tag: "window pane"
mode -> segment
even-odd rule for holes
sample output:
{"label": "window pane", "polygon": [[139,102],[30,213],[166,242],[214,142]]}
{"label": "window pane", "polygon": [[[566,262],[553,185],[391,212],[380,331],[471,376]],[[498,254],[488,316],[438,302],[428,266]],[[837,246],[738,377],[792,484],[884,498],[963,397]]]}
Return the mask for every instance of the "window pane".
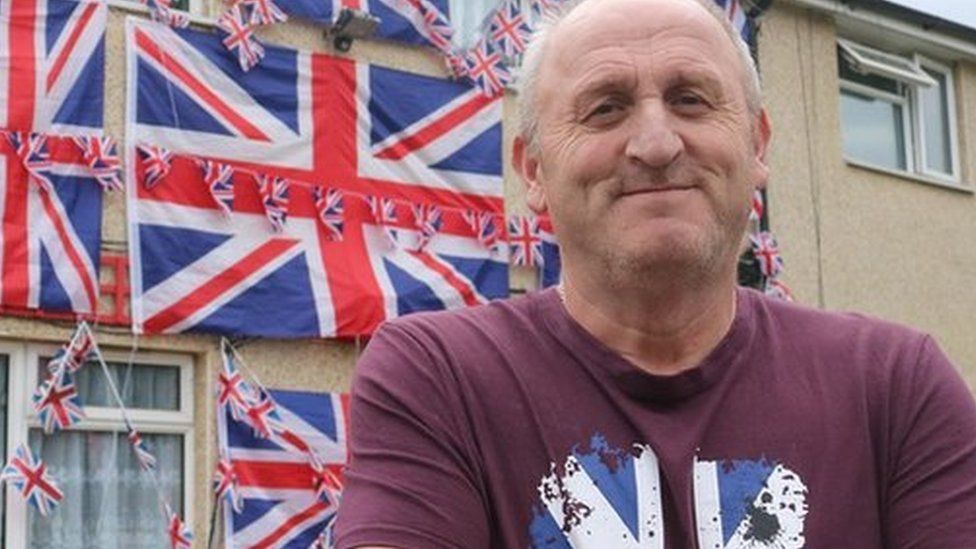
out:
{"label": "window pane", "polygon": [[[63,431],[54,436],[44,436],[40,430],[31,429],[30,442],[33,451],[44,459],[51,475],[57,479],[66,497],[61,504],[47,519],[34,512],[29,513],[29,548],[57,547],[66,549],[99,548],[168,548],[164,522],[152,477],[141,470],[124,433],[71,431]],[[165,434],[143,434],[143,438],[157,459],[157,469],[161,488],[174,509],[182,510],[183,446],[182,436]]]}
{"label": "window pane", "polygon": [[[179,410],[180,369],[176,367],[146,364],[133,365],[129,382],[125,383],[128,364],[116,362],[107,362],[107,366],[127,408],[170,410]],[[74,375],[78,392],[82,403],[87,406],[118,407],[106,380],[98,361],[90,361]],[[45,379],[47,372],[47,363],[50,357],[40,357],[38,380]]]}
{"label": "window pane", "polygon": [[450,0],[449,5],[451,22],[455,32],[454,44],[465,49],[474,44],[480,35],[484,21],[498,4],[498,0]]}
{"label": "window pane", "polygon": [[905,150],[905,130],[903,120],[902,106],[846,90],[841,90],[841,116],[843,140],[843,149],[846,156],[884,167],[903,170],[907,169]]}
{"label": "window pane", "polygon": [[896,80],[873,74],[863,74],[856,71],[850,66],[845,55],[838,49],[838,65],[840,78],[844,80],[865,85],[888,93],[899,95],[902,93],[901,84]]}
{"label": "window pane", "polygon": [[946,75],[925,69],[927,73],[939,84],[929,88],[919,88],[919,100],[924,122],[923,129],[926,159],[926,169],[947,174],[952,174],[952,159],[951,155],[947,81]]}

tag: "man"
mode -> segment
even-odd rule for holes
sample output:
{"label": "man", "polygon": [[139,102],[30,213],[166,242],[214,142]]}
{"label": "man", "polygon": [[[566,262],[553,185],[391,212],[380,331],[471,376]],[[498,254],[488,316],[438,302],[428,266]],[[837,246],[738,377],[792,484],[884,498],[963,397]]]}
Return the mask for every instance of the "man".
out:
{"label": "man", "polygon": [[877,320],[805,309],[736,288],[735,270],[753,190],[766,184],[770,124],[761,104],[755,70],[741,41],[707,0],[584,0],[540,32],[525,59],[521,132],[512,156],[533,210],[550,213],[563,252],[563,287],[475,309],[410,317],[390,323],[375,336],[358,367],[351,407],[351,463],[338,525],[339,547],[728,547],[771,548],[976,547],[976,405],[958,374],[928,336]]}

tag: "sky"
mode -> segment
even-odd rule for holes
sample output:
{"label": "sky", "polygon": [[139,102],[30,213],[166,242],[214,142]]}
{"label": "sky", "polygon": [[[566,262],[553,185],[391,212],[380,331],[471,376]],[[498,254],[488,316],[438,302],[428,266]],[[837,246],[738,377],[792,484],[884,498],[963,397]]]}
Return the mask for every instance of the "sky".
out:
{"label": "sky", "polygon": [[927,13],[976,29],[976,0],[888,0],[889,2],[905,6]]}

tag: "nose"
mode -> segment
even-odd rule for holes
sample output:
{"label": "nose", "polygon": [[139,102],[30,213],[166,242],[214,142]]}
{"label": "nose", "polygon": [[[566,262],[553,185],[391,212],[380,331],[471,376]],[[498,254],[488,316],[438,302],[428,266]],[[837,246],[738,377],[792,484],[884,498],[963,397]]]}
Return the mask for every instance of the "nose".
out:
{"label": "nose", "polygon": [[666,108],[660,101],[652,101],[641,106],[632,120],[632,131],[626,146],[626,155],[629,160],[642,164],[650,168],[667,168],[680,155],[684,147],[683,140],[673,126],[674,122],[670,117]]}

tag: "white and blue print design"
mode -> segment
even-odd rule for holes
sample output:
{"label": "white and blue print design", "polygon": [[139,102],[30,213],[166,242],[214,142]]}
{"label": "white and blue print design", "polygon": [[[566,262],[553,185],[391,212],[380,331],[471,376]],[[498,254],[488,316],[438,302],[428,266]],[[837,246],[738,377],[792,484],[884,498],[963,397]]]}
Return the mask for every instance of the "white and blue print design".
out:
{"label": "white and blue print design", "polygon": [[609,448],[604,437],[596,435],[586,450],[575,449],[560,468],[553,463],[550,474],[542,479],[538,487],[540,498],[530,529],[531,547],[625,548],[655,549],[664,547],[664,541],[658,459],[649,445],[635,445],[630,451]]}
{"label": "white and blue print design", "polygon": [[694,467],[695,506],[699,546],[703,549],[790,549],[804,547],[804,522],[808,511],[806,501],[807,489],[799,475],[782,465],[763,459],[753,461],[745,460],[696,461]]}

